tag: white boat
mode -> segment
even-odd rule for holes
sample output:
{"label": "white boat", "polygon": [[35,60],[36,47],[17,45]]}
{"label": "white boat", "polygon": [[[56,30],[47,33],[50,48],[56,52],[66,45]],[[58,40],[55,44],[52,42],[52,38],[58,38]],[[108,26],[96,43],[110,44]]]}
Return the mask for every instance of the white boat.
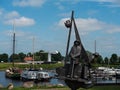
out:
{"label": "white boat", "polygon": [[116,71],[113,69],[108,68],[110,69],[105,69],[103,72],[103,73],[108,75],[111,76],[115,76],[116,75]]}
{"label": "white boat", "polygon": [[43,71],[39,70],[33,70],[35,69],[31,70],[26,70],[22,72],[21,77],[22,80],[33,80],[44,81],[48,81],[52,78],[51,77],[48,72]]}
{"label": "white boat", "polygon": [[48,81],[52,78],[49,74],[48,72],[43,71],[39,71],[37,74],[37,80],[42,81]]}
{"label": "white boat", "polygon": [[39,71],[35,70],[26,70],[22,72],[21,75],[21,79],[24,80],[36,80],[37,78],[37,72]]}

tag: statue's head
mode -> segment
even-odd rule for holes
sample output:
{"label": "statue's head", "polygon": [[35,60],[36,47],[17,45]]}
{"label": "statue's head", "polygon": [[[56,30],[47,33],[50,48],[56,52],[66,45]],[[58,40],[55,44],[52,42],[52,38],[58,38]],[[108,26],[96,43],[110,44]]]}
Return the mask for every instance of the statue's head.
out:
{"label": "statue's head", "polygon": [[80,46],[80,41],[76,40],[75,42],[74,40],[74,45],[78,46],[79,44]]}

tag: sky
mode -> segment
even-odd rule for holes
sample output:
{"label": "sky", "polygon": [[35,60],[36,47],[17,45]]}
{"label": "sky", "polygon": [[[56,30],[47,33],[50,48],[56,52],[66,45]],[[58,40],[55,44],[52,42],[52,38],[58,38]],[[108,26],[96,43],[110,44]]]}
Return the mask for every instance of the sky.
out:
{"label": "sky", "polygon": [[[85,49],[89,51],[94,53],[95,51],[95,47],[94,43],[96,39],[96,51],[101,55],[104,57],[109,57],[114,53],[118,54],[119,57],[120,55],[120,23],[120,0],[0,0],[0,50],[0,54],[5,53],[9,54],[9,56],[12,52],[12,48],[13,32],[17,33],[16,34],[16,46],[15,51],[16,53],[25,52],[23,53],[33,52],[34,47],[34,51],[45,50],[43,51],[50,52],[59,51],[61,54],[65,56],[67,41],[68,34],[69,30],[65,27],[64,22],[69,19],[70,19],[72,10],[74,11],[74,16],[81,39],[82,43],[83,44]],[[74,32],[72,28],[72,34],[71,38],[70,47],[71,47],[75,39]]]}

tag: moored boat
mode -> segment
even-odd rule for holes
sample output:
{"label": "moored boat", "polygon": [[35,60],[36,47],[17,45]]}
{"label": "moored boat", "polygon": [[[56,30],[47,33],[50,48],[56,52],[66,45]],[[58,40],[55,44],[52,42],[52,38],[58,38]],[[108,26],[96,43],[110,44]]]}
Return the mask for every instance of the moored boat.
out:
{"label": "moored boat", "polygon": [[40,81],[48,81],[52,78],[49,74],[48,72],[43,71],[39,71],[37,74],[37,80]]}
{"label": "moored boat", "polygon": [[39,70],[35,70],[29,69],[30,70],[26,70],[21,73],[21,79],[24,80],[36,80],[37,78],[36,79],[37,75],[37,71]]}
{"label": "moored boat", "polygon": [[5,73],[5,77],[8,78],[13,79],[20,80],[20,77],[22,70],[18,68],[10,68],[6,70]]}
{"label": "moored boat", "polygon": [[39,70],[37,69],[28,69],[30,70],[26,70],[21,73],[21,79],[26,81],[27,80],[31,80],[44,81],[49,81],[51,78],[48,72]]}

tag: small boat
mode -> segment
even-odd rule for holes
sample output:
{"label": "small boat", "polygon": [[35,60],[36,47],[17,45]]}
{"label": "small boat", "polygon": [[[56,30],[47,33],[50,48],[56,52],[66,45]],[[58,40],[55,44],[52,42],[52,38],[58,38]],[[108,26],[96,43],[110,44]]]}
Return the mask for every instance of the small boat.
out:
{"label": "small boat", "polygon": [[114,69],[108,68],[109,69],[105,69],[103,72],[103,73],[108,75],[111,76],[115,76],[116,75],[116,71]]}
{"label": "small boat", "polygon": [[49,74],[48,72],[43,71],[39,71],[37,74],[37,80],[40,81],[48,81],[52,78]]}
{"label": "small boat", "polygon": [[[15,67],[14,62],[15,48],[15,40],[16,42],[15,37],[15,31],[14,29],[13,36],[13,47],[12,60],[12,66],[13,64],[12,68],[10,68],[6,69],[5,73],[5,77],[12,79],[18,79],[19,81],[22,70],[19,68]],[[15,26],[13,26],[14,28],[15,30]]]}
{"label": "small boat", "polygon": [[22,70],[18,68],[10,68],[6,70],[5,73],[5,77],[7,78],[19,80],[20,78],[20,77]]}
{"label": "small boat", "polygon": [[48,81],[52,78],[51,77],[48,72],[35,69],[29,69],[31,70],[26,70],[21,73],[21,79],[24,80],[31,80],[44,81]]}
{"label": "small boat", "polygon": [[37,78],[37,74],[38,70],[34,70],[31,69],[27,70],[26,70],[21,73],[21,79],[24,80],[36,80]]}

